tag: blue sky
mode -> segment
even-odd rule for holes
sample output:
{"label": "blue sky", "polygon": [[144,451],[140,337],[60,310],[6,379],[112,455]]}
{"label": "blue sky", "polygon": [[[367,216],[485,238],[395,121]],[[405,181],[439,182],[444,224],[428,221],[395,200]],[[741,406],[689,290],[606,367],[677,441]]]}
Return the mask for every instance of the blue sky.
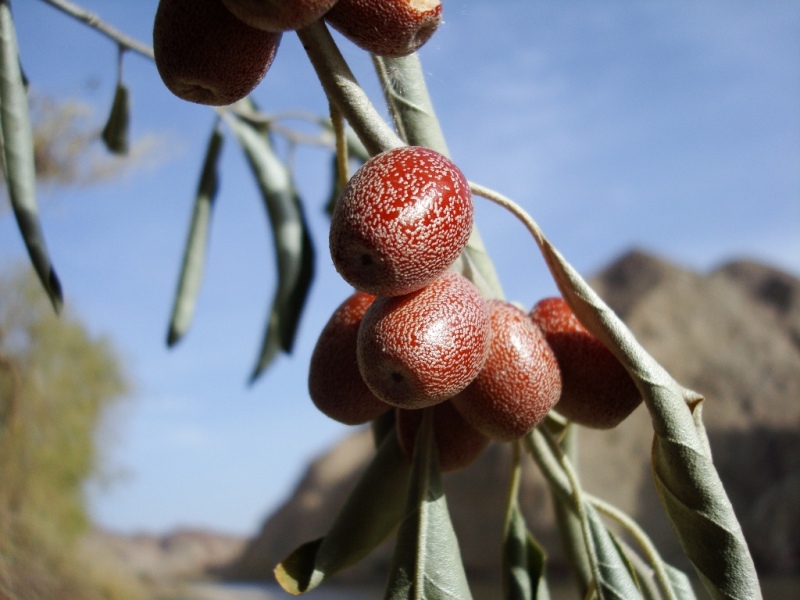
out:
{"label": "blue sky", "polygon": [[[421,52],[430,90],[453,156],[469,178],[515,198],[537,219],[549,237],[581,272],[590,275],[632,246],[644,247],[688,267],[705,270],[731,258],[748,256],[800,274],[800,2],[488,2],[445,1],[443,26]],[[289,493],[309,460],[348,432],[315,411],[305,391],[306,367],[317,333],[349,289],[336,275],[327,256],[326,220],[322,212],[330,174],[326,152],[304,147],[296,154],[298,183],[310,217],[318,254],[317,276],[294,356],[284,358],[252,387],[245,385],[256,356],[274,284],[274,262],[265,214],[241,152],[231,137],[226,142],[205,280],[191,332],[174,350],[165,348],[167,323],[204,146],[214,120],[211,110],[177,100],[163,86],[152,63],[131,54],[125,60],[125,78],[133,97],[133,138],[159,135],[158,159],[113,182],[89,187],[41,191],[43,227],[69,304],[95,332],[112,335],[137,386],[129,402],[115,417],[107,436],[111,467],[121,474],[108,489],[92,489],[92,514],[101,524],[125,531],[162,530],[190,524],[249,534]],[[112,43],[37,0],[17,0],[13,5],[25,70],[37,93],[78,99],[94,107],[99,126],[110,106],[115,80],[116,48]],[[477,221],[510,298],[529,305],[555,290],[529,236],[510,216],[478,199]],[[285,35],[274,65],[254,97],[270,113],[300,108],[323,114],[327,103],[294,35]],[[85,0],[80,4],[129,34],[150,43],[155,0]],[[24,251],[10,215],[0,216],[0,267],[24,260]],[[355,72],[376,103],[381,100],[366,56],[341,42]]]}

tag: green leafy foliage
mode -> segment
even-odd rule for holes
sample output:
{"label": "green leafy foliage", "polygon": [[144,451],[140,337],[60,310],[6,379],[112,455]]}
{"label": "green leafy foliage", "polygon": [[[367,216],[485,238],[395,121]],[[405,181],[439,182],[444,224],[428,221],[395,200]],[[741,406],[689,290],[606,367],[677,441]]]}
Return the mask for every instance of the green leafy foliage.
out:
{"label": "green leafy foliage", "polygon": [[0,589],[10,590],[14,598],[97,598],[77,558],[77,542],[88,526],[83,486],[89,478],[103,475],[103,465],[97,444],[98,431],[104,424],[109,410],[123,398],[129,386],[124,370],[108,339],[90,335],[78,319],[68,312],[57,318],[46,303],[32,278],[20,274],[0,277],[0,483]]}

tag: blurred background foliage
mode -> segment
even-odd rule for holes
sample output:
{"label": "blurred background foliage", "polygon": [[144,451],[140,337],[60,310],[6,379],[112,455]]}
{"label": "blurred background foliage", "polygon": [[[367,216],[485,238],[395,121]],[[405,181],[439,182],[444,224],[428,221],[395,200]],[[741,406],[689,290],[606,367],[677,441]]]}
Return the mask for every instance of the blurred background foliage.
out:
{"label": "blurred background foliage", "polygon": [[103,460],[103,430],[113,424],[112,409],[121,406],[132,386],[117,351],[107,338],[90,333],[78,317],[68,311],[57,317],[29,269],[20,269],[0,274],[0,598],[24,599],[41,598],[137,598],[137,591],[90,568],[80,552],[80,538],[90,525],[83,488],[89,479],[110,476],[110,470]]}

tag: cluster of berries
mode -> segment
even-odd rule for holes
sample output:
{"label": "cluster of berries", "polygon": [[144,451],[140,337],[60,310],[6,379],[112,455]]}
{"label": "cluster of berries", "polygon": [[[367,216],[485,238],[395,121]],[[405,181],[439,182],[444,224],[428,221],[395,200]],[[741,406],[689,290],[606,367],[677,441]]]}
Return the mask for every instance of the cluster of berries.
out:
{"label": "cluster of berries", "polygon": [[330,252],[337,271],[357,290],[338,307],[320,334],[310,363],[309,390],[313,402],[327,416],[349,425],[369,422],[389,410],[395,410],[398,436],[403,452],[411,456],[423,408],[433,407],[435,435],[441,470],[454,470],[473,462],[491,440],[508,441],[519,438],[537,425],[556,404],[563,415],[585,425],[604,428],[615,426],[639,404],[641,398],[632,380],[612,354],[581,325],[561,298],[543,299],[529,314],[504,300],[486,300],[468,279],[448,269],[466,247],[473,226],[473,201],[466,177],[447,157],[427,148],[409,146],[384,152],[367,161],[346,185],[335,206],[330,229]]}
{"label": "cluster of berries", "polygon": [[441,0],[160,0],[156,16],[153,35],[155,60],[160,75],[167,87],[178,97],[193,102],[211,105],[228,105],[246,97],[260,82],[273,63],[283,32],[301,29],[322,18],[358,46],[378,56],[397,57],[411,54],[430,38],[441,22]]}

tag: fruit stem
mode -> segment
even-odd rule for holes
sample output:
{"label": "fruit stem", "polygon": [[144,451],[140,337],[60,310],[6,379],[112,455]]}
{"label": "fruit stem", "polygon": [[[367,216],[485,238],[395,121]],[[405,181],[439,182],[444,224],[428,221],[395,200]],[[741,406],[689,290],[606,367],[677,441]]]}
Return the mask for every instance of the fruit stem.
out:
{"label": "fruit stem", "polygon": [[349,172],[348,168],[349,158],[348,147],[346,137],[344,117],[338,107],[333,103],[329,103],[329,107],[331,123],[334,132],[335,140],[336,176],[337,179],[336,184],[337,188],[342,189],[346,185],[349,178]]}
{"label": "fruit stem", "polygon": [[317,21],[296,32],[299,37],[323,88],[330,101],[338,107],[371,155],[377,154],[383,151],[405,145],[397,135],[382,118],[358,83],[323,21]]}
{"label": "fruit stem", "polygon": [[[556,492],[551,490],[556,521],[565,553],[571,565],[576,583],[583,595],[587,592],[592,581],[591,563],[584,544],[582,525],[576,514],[571,507],[560,501]],[[557,424],[562,427],[558,440],[567,457],[577,469],[576,457],[577,451],[577,428],[566,420],[562,423]],[[553,410],[548,416],[548,422],[553,418]]]}
{"label": "fruit stem", "polygon": [[521,478],[521,457],[520,444],[518,440],[514,440],[511,444],[512,454],[512,468],[508,486],[506,509],[505,533],[507,533],[510,526],[512,508],[518,497]]}

